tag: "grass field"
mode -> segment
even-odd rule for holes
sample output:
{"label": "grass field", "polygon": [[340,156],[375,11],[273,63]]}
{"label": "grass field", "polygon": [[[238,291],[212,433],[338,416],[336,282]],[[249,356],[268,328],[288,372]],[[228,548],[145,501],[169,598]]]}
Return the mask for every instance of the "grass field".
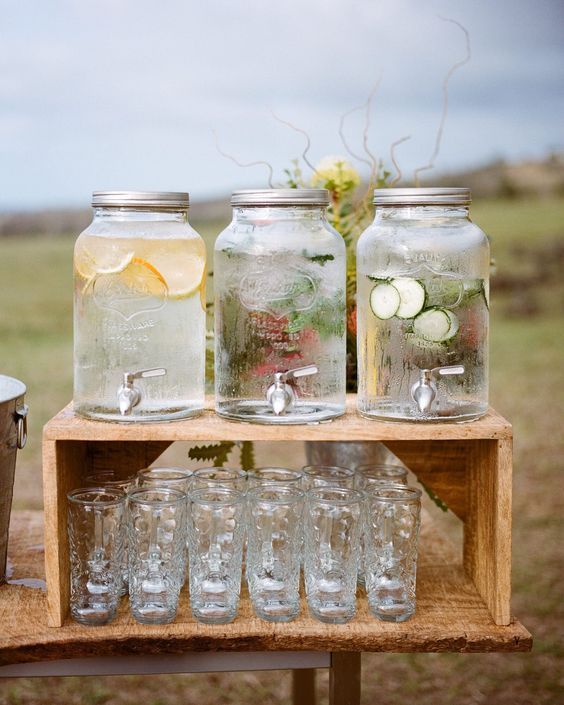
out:
{"label": "grass field", "polygon": [[[491,403],[515,425],[514,533],[513,611],[535,637],[534,653],[515,655],[364,655],[363,703],[400,704],[417,700],[420,705],[443,703],[462,705],[478,703],[540,705],[564,701],[564,675],[562,671],[564,614],[564,558],[561,547],[564,511],[562,416],[564,401],[564,369],[561,363],[564,297],[562,278],[564,231],[564,198],[521,202],[486,201],[473,205],[472,216],[491,236],[498,269],[492,293]],[[19,455],[14,505],[19,508],[41,507],[40,466],[40,435],[42,424],[72,398],[71,243],[69,239],[54,237],[0,240],[0,372],[20,378],[28,385],[31,431],[28,447]],[[79,679],[13,679],[0,683],[0,704],[21,705],[44,703],[108,703],[119,705],[143,701],[147,705],[201,705],[262,702],[275,704],[287,701],[291,681],[274,673],[233,675],[89,678]],[[320,693],[327,692],[326,675],[319,675]],[[204,233],[211,244],[213,233]]]}

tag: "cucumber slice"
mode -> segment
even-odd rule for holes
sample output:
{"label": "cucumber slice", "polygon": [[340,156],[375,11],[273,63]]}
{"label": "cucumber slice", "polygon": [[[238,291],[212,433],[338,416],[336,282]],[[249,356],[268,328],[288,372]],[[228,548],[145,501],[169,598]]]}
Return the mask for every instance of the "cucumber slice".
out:
{"label": "cucumber slice", "polygon": [[375,316],[380,319],[385,320],[392,318],[396,314],[401,302],[399,291],[393,285],[386,283],[375,285],[370,294],[370,306]]}
{"label": "cucumber slice", "polygon": [[432,308],[422,311],[414,320],[413,327],[414,333],[424,339],[433,342],[442,342],[452,339],[458,330],[458,319],[452,312],[442,308]]}
{"label": "cucumber slice", "polygon": [[425,286],[427,294],[426,306],[444,308],[442,307],[454,308],[460,304],[464,296],[464,285],[461,280],[447,276],[436,276],[425,279]]}
{"label": "cucumber slice", "polygon": [[459,328],[459,322],[457,316],[453,312],[449,310],[445,310],[446,313],[450,320],[450,327],[446,338],[443,339],[443,341],[447,341],[452,339],[458,332]]}
{"label": "cucumber slice", "polygon": [[404,319],[409,319],[414,317],[421,312],[425,303],[426,294],[424,286],[418,280],[411,278],[396,278],[391,280],[390,284],[397,289],[400,295],[400,305],[395,315],[399,318]]}

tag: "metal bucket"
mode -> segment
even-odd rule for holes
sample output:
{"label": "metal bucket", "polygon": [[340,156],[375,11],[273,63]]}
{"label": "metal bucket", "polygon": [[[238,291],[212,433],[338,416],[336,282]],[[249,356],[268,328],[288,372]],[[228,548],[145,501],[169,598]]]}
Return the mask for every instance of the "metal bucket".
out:
{"label": "metal bucket", "polygon": [[8,536],[13,489],[17,449],[23,448],[27,439],[27,418],[28,408],[24,403],[24,396],[27,388],[21,381],[4,375],[0,375],[0,583],[6,581],[6,567]]}

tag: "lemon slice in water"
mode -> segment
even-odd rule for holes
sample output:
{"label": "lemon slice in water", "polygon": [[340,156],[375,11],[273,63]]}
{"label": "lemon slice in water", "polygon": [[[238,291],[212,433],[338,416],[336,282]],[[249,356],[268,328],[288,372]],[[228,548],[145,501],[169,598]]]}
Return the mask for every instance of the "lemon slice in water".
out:
{"label": "lemon slice in water", "polygon": [[134,256],[133,249],[119,247],[117,243],[107,239],[91,237],[85,240],[79,239],[75,247],[74,262],[76,270],[81,277],[88,280],[99,274],[109,274],[122,272],[131,262]]}
{"label": "lemon slice in water", "polygon": [[169,298],[176,299],[187,298],[202,288],[206,266],[204,253],[187,251],[176,247],[175,249],[164,249],[150,254],[150,263],[160,274],[167,284]]}

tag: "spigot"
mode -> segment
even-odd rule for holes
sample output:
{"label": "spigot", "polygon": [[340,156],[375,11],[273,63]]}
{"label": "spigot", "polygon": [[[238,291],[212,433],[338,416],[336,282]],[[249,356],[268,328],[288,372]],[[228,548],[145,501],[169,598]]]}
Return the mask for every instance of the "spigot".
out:
{"label": "spigot", "polygon": [[162,376],[166,374],[166,369],[162,368],[154,368],[135,372],[127,372],[123,373],[123,381],[118,390],[117,394],[120,413],[123,416],[130,415],[134,407],[140,403],[142,396],[141,390],[133,383],[137,379],[148,378]]}
{"label": "spigot", "polygon": [[275,373],[274,376],[274,382],[268,388],[266,394],[266,398],[277,416],[284,414],[292,405],[296,397],[296,393],[294,389],[288,382],[293,379],[311,375],[318,373],[318,367],[314,364],[302,367]]}
{"label": "spigot", "polygon": [[436,376],[438,375],[443,376],[463,374],[465,370],[464,366],[460,365],[454,365],[452,366],[438,367],[431,369],[419,369],[419,380],[413,384],[411,388],[411,394],[412,398],[416,403],[420,413],[425,414],[429,411],[437,393]]}

